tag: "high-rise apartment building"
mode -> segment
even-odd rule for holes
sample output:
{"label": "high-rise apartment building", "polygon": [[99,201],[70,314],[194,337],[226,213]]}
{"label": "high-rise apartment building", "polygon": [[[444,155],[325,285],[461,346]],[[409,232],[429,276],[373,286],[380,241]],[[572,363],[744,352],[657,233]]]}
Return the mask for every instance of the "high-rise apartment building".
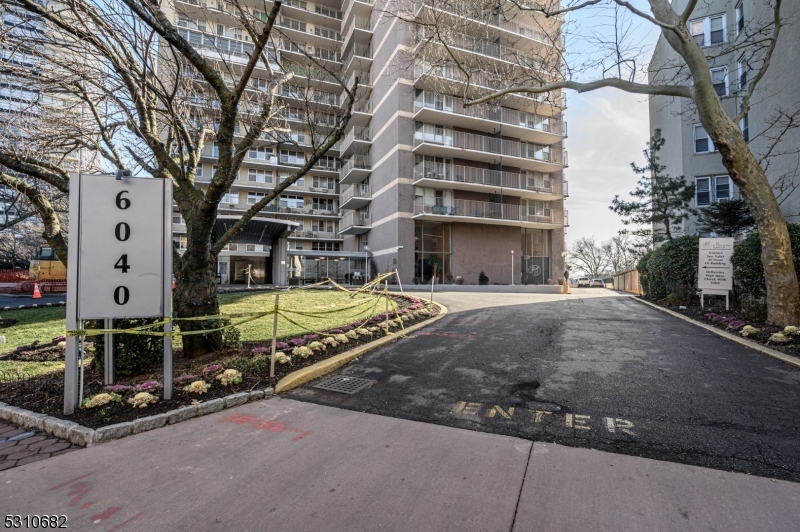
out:
{"label": "high-rise apartment building", "polygon": [[[275,268],[276,251],[253,244],[233,244],[219,257],[221,282],[239,282],[248,264],[257,282],[302,283],[327,278],[357,282],[369,273],[398,270],[404,283],[428,281],[436,267],[438,282],[461,281],[476,285],[481,271],[494,283],[543,284],[563,278],[564,229],[568,222],[563,200],[567,197],[564,98],[561,93],[544,96],[509,96],[488,104],[465,106],[465,100],[501,87],[502,79],[474,76],[466,93],[464,76],[454,65],[430,63],[420,51],[425,38],[414,19],[433,13],[456,20],[466,29],[450,45],[463,61],[486,65],[487,70],[522,69],[519,59],[540,57],[561,46],[561,18],[547,19],[533,12],[483,16],[486,6],[466,17],[425,1],[409,4],[399,18],[393,1],[375,6],[371,0],[291,0],[283,3],[273,36],[273,58],[312,91],[303,93],[313,106],[339,106],[344,102],[338,81],[320,72],[306,53],[335,71],[350,87],[357,77],[362,87],[344,138],[304,177],[262,212],[262,217],[290,222],[284,269]],[[290,83],[281,89],[285,117],[292,126],[292,143],[287,145],[267,136],[249,151],[238,178],[220,208],[221,215],[240,212],[304,162],[305,111],[291,103],[298,97]],[[224,3],[210,0],[173,1],[175,24],[202,52],[214,55],[221,47],[244,58],[251,46]],[[211,179],[217,154],[212,142],[205,149],[197,185]],[[273,4],[252,3],[252,15],[263,20]],[[176,212],[175,227],[179,245],[182,219]],[[259,91],[259,72],[255,73],[252,88]],[[314,120],[325,120],[321,109]],[[534,58],[525,68],[536,68]]]}
{"label": "high-rise apartment building", "polygon": [[[757,159],[769,154],[762,164],[788,222],[800,222],[800,176],[797,163],[800,150],[800,128],[783,126],[797,120],[800,109],[800,93],[796,88],[800,75],[800,65],[796,59],[800,46],[800,26],[788,23],[783,25],[777,48],[764,78],[760,80],[751,100],[752,107],[738,125]],[[762,65],[756,60],[764,49],[763,38],[772,33],[773,3],[756,0],[712,0],[698,3],[688,24],[691,33],[704,50],[708,58],[714,87],[730,117],[738,116],[745,91]],[[697,187],[692,207],[702,209],[716,202],[723,202],[739,197],[739,193],[729,176],[713,143],[701,124],[692,102],[686,99],[656,96],[649,103],[651,131],[660,128],[666,143],[660,154],[667,173],[673,176],[682,176]],[[678,67],[682,62],[662,37],[657,44],[650,65],[651,82],[677,82],[688,84],[686,69]],[[783,2],[782,15],[786,21],[794,20],[800,13],[800,5],[796,2]],[[694,216],[684,222],[683,231],[687,234],[699,233]],[[672,0],[674,9],[680,13],[687,4],[687,0]]]}

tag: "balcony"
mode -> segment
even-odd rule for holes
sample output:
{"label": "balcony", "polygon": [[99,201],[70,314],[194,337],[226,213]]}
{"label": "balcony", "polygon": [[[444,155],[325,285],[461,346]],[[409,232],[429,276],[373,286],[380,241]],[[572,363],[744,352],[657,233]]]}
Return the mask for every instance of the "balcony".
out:
{"label": "balcony", "polygon": [[369,72],[372,64],[373,53],[371,44],[365,43],[361,43],[355,42],[346,54],[343,61],[344,67],[341,73],[345,76],[354,69],[360,71]]}
{"label": "balcony", "polygon": [[[465,85],[469,81],[469,86],[474,89],[473,94],[477,96],[507,88],[507,84],[499,80],[490,78],[481,72],[475,72],[468,81],[464,73],[453,65],[443,66],[432,66],[421,61],[416,61],[414,71],[415,87],[435,91],[441,91],[443,86],[449,86],[453,92],[463,91]],[[508,95],[504,97],[517,102],[521,105],[535,106],[537,114],[551,116],[561,114],[567,105],[566,94],[562,91],[554,91],[550,93],[536,94],[517,93]]]}
{"label": "balcony", "polygon": [[277,206],[273,204],[269,204],[260,211],[266,213],[312,216],[327,217],[339,217],[339,212],[338,208],[318,208],[316,209],[304,207],[300,208],[294,207],[287,207]]}
{"label": "balcony", "polygon": [[490,131],[495,132],[498,128],[486,121],[498,122],[504,125],[502,132],[528,141],[549,144],[562,140],[567,134],[566,122],[559,118],[539,115],[497,105],[482,104],[466,107],[462,98],[448,96],[424,90],[415,98],[415,120],[432,123],[446,123],[448,126]]}
{"label": "balcony", "polygon": [[545,200],[554,200],[563,198],[566,194],[566,181],[551,177],[548,181],[512,172],[493,170],[455,165],[449,165],[430,163],[415,164],[414,185],[443,189],[469,190],[484,193],[501,193],[512,196]]}
{"label": "balcony", "polygon": [[369,43],[373,34],[373,30],[370,16],[353,15],[350,19],[345,22],[343,31],[345,47],[346,48],[349,44],[352,37],[354,42],[360,42]]}
{"label": "balcony", "polygon": [[345,160],[340,171],[340,185],[353,184],[362,182],[369,177],[371,170],[371,159],[370,155],[364,155],[356,154]]}
{"label": "balcony", "polygon": [[470,200],[462,200],[456,199],[449,205],[436,204],[430,205],[420,202],[415,202],[414,211],[414,219],[430,221],[459,222],[550,229],[564,226],[564,211],[550,210],[548,215],[546,211],[540,215],[523,214],[519,205],[504,204]]}
{"label": "balcony", "polygon": [[341,155],[345,156],[351,153],[364,153],[368,151],[371,145],[371,130],[367,127],[351,127],[341,144]]}
{"label": "balcony", "polygon": [[300,239],[323,240],[342,240],[342,237],[336,232],[307,231],[298,231],[296,230],[289,235],[288,239]]}
{"label": "balcony", "polygon": [[361,183],[352,185],[344,189],[342,192],[340,200],[340,209],[359,209],[370,203],[371,197],[371,193],[369,183]]}
{"label": "balcony", "polygon": [[351,211],[343,215],[341,222],[342,229],[340,232],[341,235],[356,235],[368,232],[371,228],[371,218],[369,212]]}
{"label": "balcony", "polygon": [[359,126],[364,127],[371,121],[372,115],[371,101],[368,99],[360,98],[355,100],[350,121],[347,126]]}
{"label": "balcony", "polygon": [[453,132],[452,130],[439,128],[435,133],[416,131],[414,153],[418,154],[452,158],[457,157],[497,164],[502,156],[507,164],[530,170],[549,172],[557,171],[567,166],[567,152],[559,148],[462,132]]}

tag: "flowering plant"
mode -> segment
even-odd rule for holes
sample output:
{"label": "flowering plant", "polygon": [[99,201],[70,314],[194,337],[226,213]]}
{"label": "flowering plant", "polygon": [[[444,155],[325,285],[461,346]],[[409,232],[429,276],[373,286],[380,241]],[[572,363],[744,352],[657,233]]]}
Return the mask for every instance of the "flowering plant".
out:
{"label": "flowering plant", "polygon": [[205,375],[219,371],[222,367],[222,366],[218,364],[214,364],[205,367],[200,371]]}
{"label": "flowering plant", "polygon": [[315,334],[307,334],[302,337],[306,340],[309,341],[319,340],[319,336]]}
{"label": "flowering plant", "polygon": [[149,404],[156,403],[159,399],[155,396],[154,396],[147,392],[141,392],[136,394],[133,398],[128,399],[128,403],[132,405],[135,408],[145,408]]}
{"label": "flowering plant", "polygon": [[737,330],[742,327],[744,324],[743,320],[734,319],[730,321],[729,320],[727,327],[728,329],[733,330]]}
{"label": "flowering plant", "polygon": [[289,363],[291,362],[291,358],[283,352],[276,352],[276,362],[280,364],[284,364]]}
{"label": "flowering plant", "polygon": [[334,340],[340,343],[348,343],[349,341],[348,337],[344,334],[338,334],[334,336]]}
{"label": "flowering plant", "polygon": [[242,376],[241,372],[235,369],[226,369],[224,372],[216,377],[224,386],[228,386],[230,384],[238,384],[242,382]]}
{"label": "flowering plant", "polygon": [[254,354],[262,354],[267,352],[268,348],[263,346],[259,346],[252,349],[251,352]]}
{"label": "flowering plant", "polygon": [[784,336],[785,335],[793,335],[797,334],[798,330],[799,329],[795,326],[786,326],[783,331]]}
{"label": "flowering plant", "polygon": [[156,381],[150,380],[138,385],[134,387],[134,391],[139,392],[144,392],[156,390],[162,388],[162,385]]}
{"label": "flowering plant", "polygon": [[289,346],[287,343],[279,341],[279,342],[276,343],[276,349],[279,350],[284,350],[289,348]]}
{"label": "flowering plant", "polygon": [[317,351],[325,349],[325,345],[321,342],[319,341],[314,341],[310,343],[308,347],[314,351]]}
{"label": "flowering plant", "polygon": [[304,345],[306,342],[306,340],[302,338],[294,338],[290,340],[291,344],[296,347]]}
{"label": "flowering plant", "polygon": [[754,327],[749,325],[745,325],[743,329],[741,331],[741,335],[744,337],[748,337],[752,335],[757,334],[761,331],[760,330]]}
{"label": "flowering plant", "polygon": [[198,378],[197,376],[189,374],[185,374],[176,378],[175,381],[179,383],[180,384],[184,384],[192,382],[197,380]]}
{"label": "flowering plant", "polygon": [[309,347],[305,346],[298,346],[293,349],[293,355],[299,356],[304,359],[308,357],[314,353]]}
{"label": "flowering plant", "polygon": [[122,384],[114,384],[112,385],[108,385],[103,388],[104,392],[116,394],[126,393],[134,389],[130,386]]}
{"label": "flowering plant", "polygon": [[358,338],[358,334],[356,331],[352,330],[351,330],[346,333],[345,334],[346,337],[350,339],[356,339]]}
{"label": "flowering plant", "polygon": [[114,393],[101,393],[94,396],[86,398],[81,405],[81,408],[92,408],[105,405],[111,402],[121,402],[121,398],[118,394]]}
{"label": "flowering plant", "polygon": [[187,393],[193,393],[202,394],[206,392],[210,389],[210,385],[202,380],[196,380],[187,386],[183,387],[183,391]]}

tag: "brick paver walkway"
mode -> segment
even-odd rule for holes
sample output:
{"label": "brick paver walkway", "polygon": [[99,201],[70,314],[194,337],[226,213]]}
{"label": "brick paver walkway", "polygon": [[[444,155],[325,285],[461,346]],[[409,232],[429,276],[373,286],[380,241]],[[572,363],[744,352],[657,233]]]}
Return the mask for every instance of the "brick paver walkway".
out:
{"label": "brick paver walkway", "polygon": [[45,459],[49,457],[73,451],[81,448],[66,441],[39,433],[34,429],[24,429],[8,423],[0,423],[0,471]]}

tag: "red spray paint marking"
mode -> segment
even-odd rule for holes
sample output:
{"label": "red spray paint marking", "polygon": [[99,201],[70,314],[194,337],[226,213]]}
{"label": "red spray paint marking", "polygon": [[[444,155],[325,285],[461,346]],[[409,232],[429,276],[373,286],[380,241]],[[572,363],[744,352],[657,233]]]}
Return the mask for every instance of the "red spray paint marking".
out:
{"label": "red spray paint marking", "polygon": [[92,517],[91,519],[92,521],[105,520],[107,519],[121,509],[118,507],[110,507],[101,514]]}
{"label": "red spray paint marking", "polygon": [[50,488],[50,491],[52,491],[60,488],[91,475],[91,473],[89,473],[72,479],[57,485]]}
{"label": "red spray paint marking", "polygon": [[108,530],[107,532],[113,532],[119,529],[141,516],[143,514],[140,512],[135,515],[122,523]]}
{"label": "red spray paint marking", "polygon": [[[220,421],[241,425],[250,423],[253,427],[260,429],[265,429],[275,433],[282,432],[287,429],[286,425],[275,420],[264,420],[254,416],[239,414],[234,414],[224,418]],[[311,431],[304,431],[301,429],[294,427],[288,427],[288,430],[293,432],[302,433],[300,436],[295,437],[292,441],[297,441],[310,434],[311,434]]]}

